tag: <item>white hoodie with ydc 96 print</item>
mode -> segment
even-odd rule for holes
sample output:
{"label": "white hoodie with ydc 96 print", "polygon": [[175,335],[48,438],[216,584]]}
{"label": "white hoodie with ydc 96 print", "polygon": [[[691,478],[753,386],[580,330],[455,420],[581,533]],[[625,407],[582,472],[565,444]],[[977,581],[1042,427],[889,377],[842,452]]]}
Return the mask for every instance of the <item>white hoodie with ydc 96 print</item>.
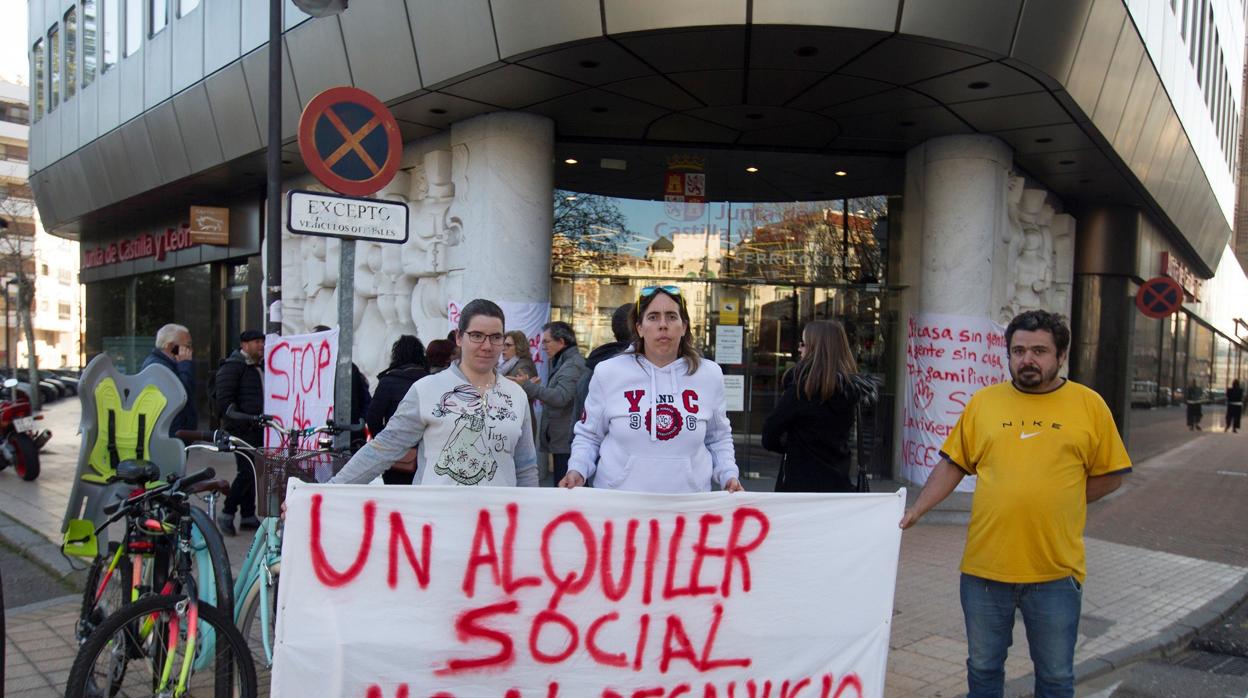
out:
{"label": "white hoodie with ydc 96 print", "polygon": [[628,351],[595,366],[583,413],[575,428],[568,469],[592,480],[594,488],[661,493],[710,492],[712,479],[721,486],[739,476],[725,402],[722,370],[715,362],[702,359],[696,372],[689,375],[687,361],[682,357],[662,368],[656,366],[641,355]]}

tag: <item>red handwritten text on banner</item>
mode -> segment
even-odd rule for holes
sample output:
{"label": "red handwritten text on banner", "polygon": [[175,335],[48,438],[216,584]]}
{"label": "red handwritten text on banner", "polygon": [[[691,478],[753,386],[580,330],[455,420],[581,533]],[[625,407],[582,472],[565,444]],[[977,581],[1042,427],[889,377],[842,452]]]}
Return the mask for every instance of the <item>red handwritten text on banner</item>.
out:
{"label": "red handwritten text on banner", "polygon": [[[901,456],[903,477],[912,482],[924,483],[934,466],[941,462],[940,450],[972,394],[979,388],[1009,379],[1003,327],[985,318],[931,314],[916,314],[909,319],[906,351],[906,388]],[[973,490],[973,478],[965,478],[959,490]]]}
{"label": "red handwritten text on banner", "polygon": [[617,492],[496,489],[327,487],[296,484],[289,497],[273,695],[307,695],[309,691],[342,695],[507,696],[882,696],[904,494],[779,496],[713,494],[663,497]]}
{"label": "red handwritten text on banner", "polygon": [[[282,429],[323,426],[333,415],[335,377],[339,331],[333,329],[325,332],[300,335],[267,335],[265,345],[265,413],[274,416]],[[281,435],[271,428],[265,432],[265,446],[280,446]],[[311,437],[300,447],[315,448],[315,437]]]}

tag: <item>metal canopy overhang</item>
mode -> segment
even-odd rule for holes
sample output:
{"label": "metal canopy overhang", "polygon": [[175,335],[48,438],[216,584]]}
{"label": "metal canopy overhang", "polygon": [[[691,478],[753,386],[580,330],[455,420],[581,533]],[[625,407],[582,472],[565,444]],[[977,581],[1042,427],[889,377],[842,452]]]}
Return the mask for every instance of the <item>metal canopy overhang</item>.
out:
{"label": "metal canopy overhang", "polygon": [[[715,200],[802,200],[901,192],[905,151],[936,136],[983,133],[1001,138],[1014,149],[1016,166],[1058,195],[1069,208],[1113,203],[1149,210],[1201,271],[1210,276],[1223,244],[1214,206],[1202,216],[1193,206],[1213,204],[1212,193],[1181,129],[1154,129],[1159,154],[1153,163],[1183,205],[1161,206],[1134,174],[1133,169],[1058,81],[1010,57],[902,34],[822,27],[740,26],[656,31],[610,36],[532,52],[389,102],[408,140],[447,130],[454,121],[509,108],[549,116],[557,125],[556,187],[634,198],[658,198],[665,154],[697,151],[708,159],[708,195]],[[146,216],[167,216],[172,208],[234,196],[263,195],[263,171],[261,149],[214,168],[71,217],[58,216],[64,207],[51,206],[57,234],[89,240]],[[38,173],[35,193],[48,186],[81,150]],[[286,177],[306,172],[292,143],[285,145]],[[601,167],[603,158],[626,161],[625,170]],[[1179,235],[1176,217],[1195,232]],[[579,160],[576,167],[562,165],[565,157]]]}

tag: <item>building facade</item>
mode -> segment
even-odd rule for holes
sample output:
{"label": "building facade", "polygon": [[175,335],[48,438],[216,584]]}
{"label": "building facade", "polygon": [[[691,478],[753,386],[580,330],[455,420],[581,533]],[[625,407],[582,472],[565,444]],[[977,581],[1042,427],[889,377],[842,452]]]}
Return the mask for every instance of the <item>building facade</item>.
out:
{"label": "building facade", "polygon": [[24,333],[18,333],[17,292],[13,283],[18,265],[34,283],[34,296],[30,320],[35,330],[35,350],[40,368],[76,368],[81,366],[81,287],[78,281],[79,250],[76,242],[48,234],[42,226],[28,182],[29,87],[0,80],[0,219],[8,225],[0,234],[0,255],[4,255],[2,282],[6,291],[6,320],[1,364],[7,367],[28,365],[28,347]]}
{"label": "building facade", "polygon": [[[350,84],[376,94],[396,115],[404,140],[402,173],[377,196],[409,205],[412,238],[398,250],[360,242],[353,267],[356,362],[370,375],[385,366],[388,344],[401,333],[443,337],[462,302],[483,295],[518,315],[568,320],[589,347],[605,341],[611,311],[651,283],[676,284],[689,300],[697,342],[729,375],[732,421],[747,471],[775,465],[754,446],[806,321],[829,317],[846,322],[859,364],[883,380],[885,398],[871,425],[875,471],[921,481],[929,463],[933,403],[1003,374],[993,336],[1019,310],[1044,307],[1072,316],[1071,375],[1099,390],[1127,430],[1133,389],[1141,381],[1172,389],[1194,377],[1207,386],[1244,376],[1248,282],[1229,245],[1234,217],[1245,47],[1244,6],[1239,0],[984,0],[807,2],[795,0],[607,0],[466,0],[454,3],[382,0],[354,4],[339,16],[311,20],[288,3],[283,21],[283,176],[286,188],[316,189],[294,141],[300,109],[326,88]],[[226,295],[244,293],[242,316],[250,323],[260,308],[258,260],[266,135],[267,18],[263,4],[224,0],[31,0],[32,186],[49,228],[82,243],[87,297],[87,352],[111,351],[169,319],[181,319],[224,351],[230,332]],[[286,333],[335,322],[341,246],[336,240],[283,234],[281,320]],[[230,209],[230,246],[191,244],[162,260],[143,236],[177,238],[193,204]],[[1167,319],[1150,320],[1134,308],[1134,291],[1159,274],[1183,280],[1187,302]],[[936,369],[923,334],[938,325],[969,344],[952,350],[978,364]],[[126,309],[96,319],[97,307]]]}

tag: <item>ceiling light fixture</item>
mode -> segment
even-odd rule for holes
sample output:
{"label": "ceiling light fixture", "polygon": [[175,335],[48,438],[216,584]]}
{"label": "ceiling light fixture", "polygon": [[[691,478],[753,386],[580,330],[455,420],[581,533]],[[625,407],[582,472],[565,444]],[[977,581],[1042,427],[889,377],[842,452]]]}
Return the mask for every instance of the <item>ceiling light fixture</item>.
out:
{"label": "ceiling light fixture", "polygon": [[442,115],[447,113],[447,110],[443,108],[433,108],[429,109],[430,114]]}
{"label": "ceiling light fixture", "polygon": [[578,160],[574,158],[568,158],[564,160],[565,164],[572,165],[578,164]]}
{"label": "ceiling light fixture", "polygon": [[847,175],[847,171],[839,170],[834,172],[835,176],[842,177]]}
{"label": "ceiling light fixture", "polygon": [[967,84],[967,88],[975,90],[980,90],[985,89],[991,86],[991,83],[984,81],[978,81]]}
{"label": "ceiling light fixture", "polygon": [[756,173],[760,170],[758,168],[753,166],[748,166],[750,167],[745,168],[747,173]]}
{"label": "ceiling light fixture", "polygon": [[1038,144],[1045,144],[1050,143],[1054,140],[1050,137],[1041,137],[1035,139],[1034,142]]}
{"label": "ceiling light fixture", "polygon": [[565,197],[566,202],[567,201],[576,201],[578,197],[574,195],[570,195]]}
{"label": "ceiling light fixture", "polygon": [[593,69],[599,67],[600,63],[598,61],[590,60],[583,60],[578,63],[580,67],[588,69]]}
{"label": "ceiling light fixture", "polygon": [[1076,164],[1076,161],[1072,159],[1065,159],[1067,160],[1062,160],[1057,164],[1062,165],[1071,165]]}

